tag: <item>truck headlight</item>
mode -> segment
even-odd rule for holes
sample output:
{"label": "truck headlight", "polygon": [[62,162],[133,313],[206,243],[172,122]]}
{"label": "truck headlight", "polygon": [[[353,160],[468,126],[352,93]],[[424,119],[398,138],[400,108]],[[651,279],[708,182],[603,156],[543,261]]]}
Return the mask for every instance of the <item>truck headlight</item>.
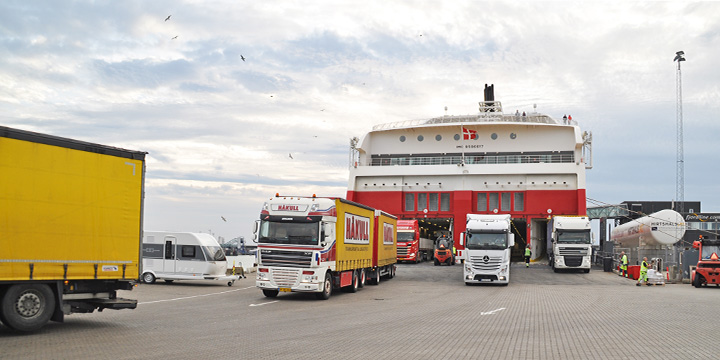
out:
{"label": "truck headlight", "polygon": [[467,263],[465,263],[465,268],[466,272],[472,272],[472,268],[471,264]]}
{"label": "truck headlight", "polygon": [[507,267],[504,266],[500,268],[500,273],[505,273],[507,271]]}

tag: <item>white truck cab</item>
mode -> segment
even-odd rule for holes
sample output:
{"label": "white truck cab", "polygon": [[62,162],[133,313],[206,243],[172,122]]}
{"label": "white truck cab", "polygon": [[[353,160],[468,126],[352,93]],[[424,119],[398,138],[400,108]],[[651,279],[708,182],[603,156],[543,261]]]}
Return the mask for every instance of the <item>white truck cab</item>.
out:
{"label": "white truck cab", "polygon": [[478,283],[498,283],[504,285],[509,284],[511,250],[514,245],[514,235],[511,230],[511,218],[510,214],[500,215],[467,214],[466,231],[461,234],[461,243],[465,248],[462,257],[464,264],[463,268],[464,280],[467,285]]}
{"label": "white truck cab", "polygon": [[585,216],[554,216],[548,225],[548,243],[549,264],[556,273],[560,269],[580,269],[587,273],[590,271],[591,265],[592,245],[591,226],[589,218]]}

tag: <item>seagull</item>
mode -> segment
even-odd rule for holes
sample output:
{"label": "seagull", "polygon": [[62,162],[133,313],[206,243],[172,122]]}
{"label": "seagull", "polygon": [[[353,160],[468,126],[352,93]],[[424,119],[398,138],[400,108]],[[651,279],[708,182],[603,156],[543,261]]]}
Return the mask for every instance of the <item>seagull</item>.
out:
{"label": "seagull", "polygon": [[224,217],[225,216],[221,216],[221,217],[224,222],[228,222],[227,221]]}
{"label": "seagull", "polygon": [[321,111],[325,111],[325,109],[321,109],[320,111],[323,112]]}
{"label": "seagull", "polygon": [[172,40],[176,39],[179,37],[177,35],[173,37]]}
{"label": "seagull", "polygon": [[292,156],[291,152],[289,155],[290,160],[291,159],[294,159]]}
{"label": "seagull", "polygon": [[244,61],[245,61],[245,59],[243,55],[241,55],[241,60]]}
{"label": "seagull", "polygon": [[164,20],[167,21],[171,18],[171,16],[173,15],[168,15],[166,19]]}

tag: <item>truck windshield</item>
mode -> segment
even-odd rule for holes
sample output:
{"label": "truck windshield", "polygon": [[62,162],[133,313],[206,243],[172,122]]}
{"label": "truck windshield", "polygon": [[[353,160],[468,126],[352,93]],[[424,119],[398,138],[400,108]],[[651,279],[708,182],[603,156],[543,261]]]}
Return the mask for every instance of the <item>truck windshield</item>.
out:
{"label": "truck windshield", "polygon": [[203,246],[202,248],[208,261],[222,261],[226,260],[225,253],[222,247],[218,246]]}
{"label": "truck windshield", "polygon": [[296,223],[294,222],[282,222],[262,221],[260,227],[258,242],[268,244],[284,244],[307,245],[318,245],[319,222]]}
{"label": "truck windshield", "polygon": [[558,239],[557,240],[558,243],[569,244],[591,244],[590,230],[579,230],[575,231],[569,230],[558,230],[557,235]]}
{"label": "truck windshield", "polygon": [[404,232],[398,231],[397,234],[397,241],[400,242],[404,242],[413,241],[415,232]]}
{"label": "truck windshield", "polygon": [[466,236],[466,248],[479,250],[483,249],[487,250],[494,249],[503,249],[507,248],[507,233],[472,232],[468,232]]}

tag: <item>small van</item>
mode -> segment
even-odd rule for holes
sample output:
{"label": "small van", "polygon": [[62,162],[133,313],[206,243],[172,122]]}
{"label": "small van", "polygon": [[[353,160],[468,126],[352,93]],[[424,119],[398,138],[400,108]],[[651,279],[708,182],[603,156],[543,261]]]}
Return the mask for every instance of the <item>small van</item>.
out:
{"label": "small van", "polygon": [[227,264],[224,251],[212,235],[203,233],[177,232],[145,231],[143,237],[142,252],[143,266],[141,278],[143,282],[150,284],[159,279],[169,282],[176,280],[216,280],[227,281],[227,285],[231,287],[238,276],[226,276]]}

